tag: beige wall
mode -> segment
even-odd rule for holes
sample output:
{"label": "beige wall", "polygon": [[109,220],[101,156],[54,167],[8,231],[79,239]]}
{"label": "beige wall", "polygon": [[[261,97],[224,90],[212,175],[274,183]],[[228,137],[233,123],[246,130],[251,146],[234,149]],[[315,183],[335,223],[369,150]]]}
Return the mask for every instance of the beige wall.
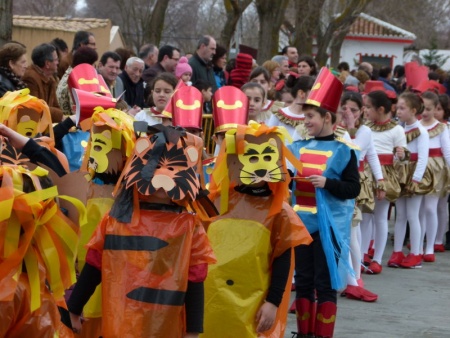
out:
{"label": "beige wall", "polygon": [[[70,50],[72,49],[73,39],[75,32],[69,32],[54,30],[49,30],[36,28],[20,27],[13,26],[12,39],[22,43],[27,47],[27,54],[29,63],[31,63],[31,53],[34,48],[40,44],[49,42],[57,37],[65,40]],[[100,28],[86,29],[94,34],[96,39],[97,52],[98,52],[100,58],[102,54],[110,49],[110,39],[111,25],[110,23],[104,27]],[[112,50],[123,46],[123,42],[116,38],[111,46]]]}

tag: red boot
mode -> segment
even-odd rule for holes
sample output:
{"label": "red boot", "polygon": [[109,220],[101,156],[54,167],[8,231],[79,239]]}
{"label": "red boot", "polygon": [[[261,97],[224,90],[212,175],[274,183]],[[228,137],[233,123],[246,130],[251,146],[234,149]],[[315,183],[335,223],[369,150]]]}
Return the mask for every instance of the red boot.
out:
{"label": "red boot", "polygon": [[315,336],[318,337],[329,338],[333,337],[334,328],[336,319],[337,308],[336,303],[330,302],[325,302],[318,305],[317,310],[317,314],[315,332]]}
{"label": "red boot", "polygon": [[301,299],[296,299],[295,304],[296,304],[297,320],[298,336],[306,335],[313,335],[315,327],[316,302],[312,302],[306,298],[299,298]]}

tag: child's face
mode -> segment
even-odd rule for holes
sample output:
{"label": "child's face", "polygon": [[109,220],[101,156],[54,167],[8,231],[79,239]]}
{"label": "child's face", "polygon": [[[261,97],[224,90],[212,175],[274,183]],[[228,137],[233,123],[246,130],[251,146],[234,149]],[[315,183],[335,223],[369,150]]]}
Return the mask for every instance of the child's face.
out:
{"label": "child's face", "polygon": [[[358,120],[360,117],[362,113],[362,112],[357,103],[353,101],[349,100],[347,100],[341,107],[341,112],[344,118],[347,114],[352,114],[354,120]],[[345,118],[343,119],[346,120]]]}
{"label": "child's face", "polygon": [[207,90],[202,90],[203,100],[205,102],[210,102],[212,97],[212,88],[208,88]]}
{"label": "child's face", "polygon": [[256,117],[261,111],[264,105],[264,98],[262,95],[262,91],[257,88],[249,88],[244,91],[249,101],[249,120],[255,119]]}
{"label": "child's face", "polygon": [[192,76],[192,73],[188,72],[189,73],[185,73],[181,76],[181,80],[186,83],[187,82],[189,82]]}
{"label": "child's face", "polygon": [[264,74],[261,74],[256,77],[252,79],[251,78],[251,82],[259,83],[264,89],[266,93],[266,95],[269,89],[269,84],[267,80],[265,79]]}
{"label": "child's face", "polygon": [[422,119],[424,122],[428,122],[433,121],[433,120],[435,117],[436,107],[430,99],[423,98],[424,105],[424,109],[422,113]]}
{"label": "child's face", "polygon": [[405,123],[409,124],[415,121],[415,113],[416,113],[415,109],[411,109],[403,98],[399,98],[397,105],[397,116],[401,122],[405,122]]}
{"label": "child's face", "polygon": [[304,122],[310,136],[314,137],[318,136],[322,136],[330,133],[331,127],[331,123],[326,123],[329,121],[324,117],[322,117],[320,113],[313,108],[308,107],[304,112],[305,118]]}
{"label": "child's face", "polygon": [[382,121],[384,117],[382,115],[376,108],[377,107],[373,106],[371,99],[367,96],[364,98],[365,106],[365,116],[367,119],[368,120],[374,122]]}
{"label": "child's face", "polygon": [[170,98],[173,93],[174,87],[173,89],[172,85],[162,80],[158,80],[154,85],[154,89],[152,91],[152,98],[155,105],[157,111],[162,112],[166,106]]}
{"label": "child's face", "polygon": [[444,110],[441,104],[438,104],[436,107],[434,116],[437,120],[442,122],[444,119]]}

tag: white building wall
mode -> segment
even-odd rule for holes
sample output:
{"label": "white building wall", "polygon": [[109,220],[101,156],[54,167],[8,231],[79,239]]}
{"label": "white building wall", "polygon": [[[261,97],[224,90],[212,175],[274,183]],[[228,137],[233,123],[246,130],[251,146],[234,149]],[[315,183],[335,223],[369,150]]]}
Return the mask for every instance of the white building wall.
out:
{"label": "white building wall", "polygon": [[349,63],[351,69],[354,69],[356,66],[355,62],[359,62],[360,56],[358,55],[359,53],[378,56],[380,53],[383,57],[386,55],[390,56],[395,55],[393,63],[393,67],[403,64],[403,52],[405,45],[397,43],[380,42],[372,41],[344,40],[341,50],[340,61],[342,62],[344,61]]}

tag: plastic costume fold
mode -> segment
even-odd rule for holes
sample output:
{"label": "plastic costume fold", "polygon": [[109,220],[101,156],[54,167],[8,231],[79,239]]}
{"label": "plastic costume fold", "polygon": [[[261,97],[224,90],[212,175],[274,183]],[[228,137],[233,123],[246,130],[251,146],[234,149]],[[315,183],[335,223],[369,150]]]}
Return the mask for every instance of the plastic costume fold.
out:
{"label": "plastic costume fold", "polygon": [[[102,270],[103,319],[103,337],[182,337],[186,331],[184,305],[188,282],[204,282],[207,264],[213,263],[215,259],[204,230],[196,214],[186,212],[185,208],[189,202],[195,199],[200,187],[195,166],[199,163],[202,146],[201,139],[176,128],[157,125],[152,127],[153,135],[139,137],[118,183],[119,188],[115,202],[109,214],[105,215],[88,244],[88,262]],[[93,261],[89,257],[101,257],[100,266]],[[169,196],[169,203],[165,202]]]}
{"label": "plastic costume fold", "polygon": [[19,166],[2,165],[0,169],[0,309],[0,337],[49,337],[58,336],[57,328],[61,325],[57,305],[63,298],[65,290],[75,282],[75,258],[79,232],[79,227],[63,214],[56,202],[56,197],[66,199],[74,204],[80,215],[80,223],[84,222],[86,218],[84,206],[78,201],[66,196],[58,196],[57,188],[48,184],[47,171],[39,167],[32,171]]}
{"label": "plastic costume fold", "polygon": [[[285,161],[286,157],[296,166],[301,169],[301,165],[284,146],[284,138],[289,137],[283,127],[268,127],[251,121],[249,126],[241,125],[227,132],[212,175],[211,196],[215,196],[215,204],[221,208],[221,215],[211,220],[207,227],[207,234],[217,258],[217,264],[210,266],[205,285],[205,329],[202,338],[211,337],[219,338],[224,337],[284,337],[290,294],[290,288],[294,267],[293,247],[302,244],[309,244],[312,240],[299,218],[286,202],[289,182]],[[270,285],[273,260],[290,250],[291,263],[281,303],[278,308],[276,319],[271,329],[264,333],[256,334],[256,313],[264,302]],[[234,186],[247,186],[261,182],[269,185],[271,193],[266,196],[255,196],[235,191]]]}

